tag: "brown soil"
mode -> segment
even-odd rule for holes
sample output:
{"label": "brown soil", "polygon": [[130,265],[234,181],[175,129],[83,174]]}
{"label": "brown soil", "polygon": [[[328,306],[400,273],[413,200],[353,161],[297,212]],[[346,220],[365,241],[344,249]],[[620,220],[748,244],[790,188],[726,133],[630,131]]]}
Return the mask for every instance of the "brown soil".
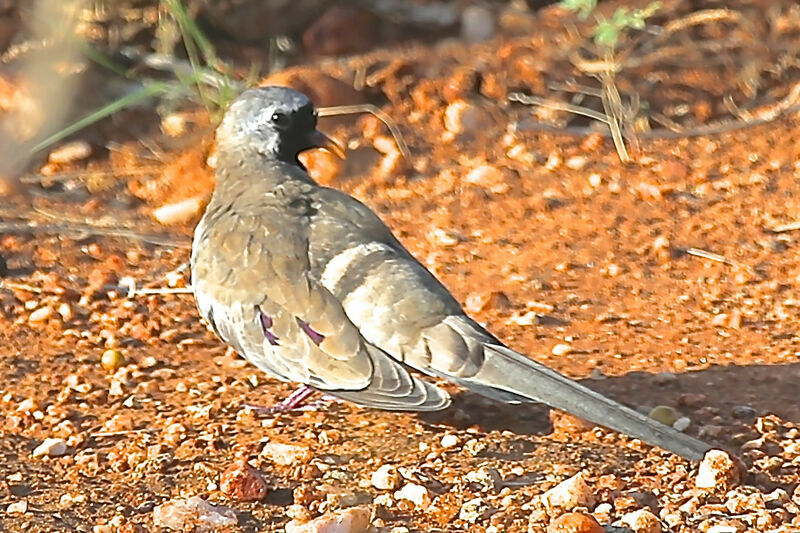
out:
{"label": "brown soil", "polygon": [[[739,455],[747,465],[746,490],[764,495],[779,487],[791,495],[800,481],[798,445],[800,362],[800,233],[779,226],[800,220],[800,114],[791,111],[766,124],[705,137],[642,138],[633,164],[623,165],[608,137],[548,133],[529,128],[532,118],[554,118],[558,127],[577,128],[588,124],[568,115],[507,102],[511,90],[556,97],[549,87],[581,75],[565,56],[571,38],[563,12],[550,8],[513,25],[508,21],[494,40],[472,46],[459,41],[387,49],[344,60],[305,58],[305,84],[314,86],[313,76],[333,77],[348,85],[361,68],[370,82],[360,98],[377,104],[396,121],[413,155],[404,161],[385,127],[369,116],[322,124],[351,151],[345,163],[313,153],[308,167],[321,181],[349,192],[372,207],[478,320],[512,347],[628,405],[646,409],[667,404],[692,420],[688,431]],[[800,530],[799,500],[754,511],[730,511],[725,494],[702,494],[693,488],[693,464],[611,432],[556,417],[553,431],[545,408],[498,405],[448,386],[455,395],[454,407],[433,415],[386,413],[335,402],[310,411],[259,419],[244,404],[273,405],[292,391],[231,354],[200,322],[191,295],[126,295],[124,277],[143,287],[186,286],[186,273],[169,274],[188,261],[191,224],[156,230],[149,216],[154,207],[210,193],[208,135],[192,138],[202,152],[173,151],[163,163],[146,159],[128,131],[119,133],[131,153],[56,168],[56,172],[79,170],[71,185],[32,186],[28,198],[4,200],[0,221],[16,221],[35,207],[38,224],[67,225],[107,219],[148,234],[167,234],[172,244],[67,231],[0,230],[0,254],[8,266],[0,293],[0,526],[9,531],[155,531],[152,509],[169,500],[197,495],[236,510],[241,531],[279,531],[288,520],[289,504],[299,504],[311,515],[357,503],[372,504],[374,527],[418,531],[543,531],[551,518],[527,503],[568,476],[583,470],[599,502],[611,504],[605,524],[634,509],[650,507],[677,531],[707,530],[712,524],[735,524],[737,531]],[[758,50],[734,30],[727,34],[742,44],[724,51],[739,60],[751,51],[764,100],[748,97],[736,62],[703,68],[663,61],[624,71],[618,78],[620,91],[636,92],[657,112],[686,103],[688,115],[676,115],[687,129],[730,118],[724,95],[756,112],[789,94],[799,78],[791,66],[778,74],[779,46],[796,46],[800,27],[787,2],[741,2],[734,6],[752,20],[757,36],[773,31],[772,47]],[[405,479],[428,487],[435,504],[425,511],[403,501],[376,507],[369,475],[386,462],[403,468]],[[220,492],[220,474],[244,457],[266,478],[270,490],[264,500],[243,504]],[[266,442],[290,443],[310,453],[293,464],[279,465],[259,454]],[[496,468],[507,486],[485,491],[464,477],[482,466]],[[463,502],[481,496],[494,512],[472,524],[458,517]],[[64,438],[69,448],[61,457],[32,457],[32,451],[47,437]],[[121,368],[105,370],[100,357],[111,348],[125,357]],[[774,34],[766,4],[786,15],[784,33]],[[113,138],[118,123],[103,125],[77,138]],[[705,28],[690,35],[697,42],[725,30]],[[667,5],[675,19],[689,11],[681,2]],[[442,436],[455,434],[458,445],[443,449]],[[462,105],[461,131],[448,122]],[[98,185],[91,179],[100,168],[107,179]],[[718,255],[700,258],[697,249]],[[598,85],[584,74],[580,83]]]}

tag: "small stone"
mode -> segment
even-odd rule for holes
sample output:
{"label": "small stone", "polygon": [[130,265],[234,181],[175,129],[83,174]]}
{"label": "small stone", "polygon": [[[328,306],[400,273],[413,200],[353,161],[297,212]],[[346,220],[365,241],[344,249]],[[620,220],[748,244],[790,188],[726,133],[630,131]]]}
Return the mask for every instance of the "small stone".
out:
{"label": "small stone", "polygon": [[237,525],[238,521],[236,513],[230,508],[223,506],[214,506],[199,497],[195,496],[185,500],[172,500],[154,508],[153,513],[153,521],[156,526],[163,527],[179,531],[210,532]]}
{"label": "small stone", "polygon": [[560,483],[543,494],[541,498],[543,503],[548,510],[559,508],[565,510],[571,510],[577,507],[591,507],[594,502],[594,495],[591,489],[586,483],[582,472],[579,473]]}
{"label": "small stone", "polygon": [[23,514],[28,511],[28,504],[26,500],[21,501],[12,503],[7,506],[6,511],[8,515]]}
{"label": "small stone", "polygon": [[53,457],[57,457],[65,455],[67,451],[67,446],[64,440],[59,438],[46,438],[32,453],[33,457],[40,457],[44,456]]}
{"label": "small stone", "polygon": [[472,43],[488,40],[494,36],[497,30],[495,17],[492,11],[485,6],[477,5],[471,5],[464,8],[461,14],[461,37],[466,41]]}
{"label": "small stone", "polygon": [[119,350],[114,349],[110,349],[104,351],[101,357],[101,366],[106,370],[110,372],[114,372],[125,364],[125,359]]}
{"label": "small stone", "polygon": [[556,356],[563,356],[571,352],[572,349],[570,345],[562,343],[561,344],[557,344],[552,348],[551,353]]}
{"label": "small stone", "polygon": [[199,196],[195,196],[172,203],[165,204],[153,210],[152,215],[155,220],[164,225],[174,225],[184,223],[190,221],[199,216],[204,206],[205,202],[203,198]]}
{"label": "small stone", "polygon": [[653,376],[653,381],[656,385],[663,386],[674,384],[679,380],[676,374],[671,372],[659,372]]}
{"label": "small stone", "polygon": [[737,405],[732,408],[732,413],[734,417],[743,420],[754,420],[757,416],[757,411],[753,407],[746,405]]}
{"label": "small stone", "polygon": [[262,456],[276,464],[282,466],[287,466],[299,463],[305,463],[311,460],[312,456],[311,452],[308,448],[295,445],[272,442],[268,442],[264,446],[260,454]]}
{"label": "small stone", "polygon": [[579,156],[573,156],[566,160],[565,165],[568,169],[575,170],[580,170],[585,167],[589,160],[584,156],[577,155]]}
{"label": "small stone", "polygon": [[235,500],[242,501],[260,501],[267,495],[268,489],[267,484],[260,472],[244,460],[231,466],[222,473],[219,486],[222,493]]}
{"label": "small stone", "polygon": [[49,154],[48,159],[50,163],[57,164],[68,164],[88,158],[91,155],[92,149],[88,142],[78,140],[66,143],[55,149]]}
{"label": "small stone", "polygon": [[465,177],[465,181],[470,184],[487,190],[495,194],[503,194],[509,191],[510,187],[509,183],[511,176],[509,172],[497,167],[486,164],[482,164],[469,171]]}
{"label": "small stone", "polygon": [[31,324],[43,322],[52,316],[53,312],[53,308],[50,306],[43,306],[33,311],[29,317],[29,321]]}
{"label": "small stone", "polygon": [[394,490],[398,488],[400,484],[401,478],[395,466],[386,464],[378,468],[372,475],[370,481],[372,486],[380,490]]}
{"label": "small stone", "polygon": [[712,489],[718,492],[726,491],[740,484],[744,471],[739,461],[723,450],[713,449],[707,452],[700,464],[697,476],[695,483],[696,487],[703,489]]}
{"label": "small stone", "polygon": [[640,509],[624,515],[612,525],[619,526],[625,526],[631,529],[636,533],[663,533],[663,529],[660,522],[659,518],[647,509]]}
{"label": "small stone", "polygon": [[417,508],[424,509],[430,505],[432,500],[430,493],[426,487],[413,483],[408,483],[393,495],[396,500],[407,500],[414,504]]}
{"label": "small stone", "polygon": [[491,126],[491,117],[488,112],[465,100],[456,100],[445,109],[444,116],[444,126],[447,131],[458,135],[462,134],[473,135],[481,131],[484,131]]}
{"label": "small stone", "polygon": [[551,522],[547,529],[547,533],[604,533],[603,527],[590,515],[584,513],[572,512],[561,515]]}
{"label": "small stone", "polygon": [[370,524],[370,510],[364,507],[352,507],[345,510],[329,513],[314,519],[307,522],[300,522],[293,520],[286,524],[285,529],[285,533],[361,533],[367,530]]}
{"label": "small stone", "polygon": [[661,405],[655,407],[649,412],[648,416],[653,419],[658,421],[668,426],[671,426],[678,420],[679,416],[678,412],[670,406]]}
{"label": "small stone", "polygon": [[484,518],[488,515],[490,508],[488,504],[481,498],[475,498],[466,502],[462,505],[458,515],[460,519],[473,524]]}
{"label": "small stone", "polygon": [[472,456],[476,457],[483,454],[487,451],[489,447],[487,443],[482,440],[478,439],[471,439],[464,444],[463,449],[466,453]]}
{"label": "small stone", "polygon": [[684,432],[690,427],[691,423],[691,419],[687,417],[679,417],[671,426],[678,431]]}
{"label": "small stone", "polygon": [[453,434],[448,434],[443,436],[440,442],[442,447],[446,449],[451,448],[458,446],[459,442],[459,438]]}
{"label": "small stone", "polygon": [[482,466],[476,470],[468,472],[465,477],[468,482],[480,485],[482,491],[494,491],[499,490],[502,486],[503,482],[502,478],[497,470],[493,468],[485,466]]}

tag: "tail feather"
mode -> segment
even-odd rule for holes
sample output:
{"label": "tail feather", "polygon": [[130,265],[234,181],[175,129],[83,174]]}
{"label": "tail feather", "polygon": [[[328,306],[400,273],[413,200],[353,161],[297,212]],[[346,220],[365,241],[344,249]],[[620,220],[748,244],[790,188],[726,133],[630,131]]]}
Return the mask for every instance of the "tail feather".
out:
{"label": "tail feather", "polygon": [[485,359],[480,371],[467,379],[458,380],[468,387],[472,384],[480,388],[491,388],[532,399],[635,438],[664,449],[691,460],[700,460],[711,446],[650,418],[581,385],[565,377],[553,370],[502,345],[484,344]]}

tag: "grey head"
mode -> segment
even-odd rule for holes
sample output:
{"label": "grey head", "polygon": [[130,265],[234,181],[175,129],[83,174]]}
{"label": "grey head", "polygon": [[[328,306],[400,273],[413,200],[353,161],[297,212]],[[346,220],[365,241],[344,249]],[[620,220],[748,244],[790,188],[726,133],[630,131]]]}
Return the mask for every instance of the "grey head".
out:
{"label": "grey head", "polygon": [[268,86],[246,90],[237,97],[228,109],[222,122],[217,130],[217,139],[220,150],[237,150],[254,151],[264,157],[298,165],[297,158],[298,153],[314,147],[324,147],[338,153],[341,149],[316,129],[317,116],[313,105],[309,98],[302,93],[289,88]]}

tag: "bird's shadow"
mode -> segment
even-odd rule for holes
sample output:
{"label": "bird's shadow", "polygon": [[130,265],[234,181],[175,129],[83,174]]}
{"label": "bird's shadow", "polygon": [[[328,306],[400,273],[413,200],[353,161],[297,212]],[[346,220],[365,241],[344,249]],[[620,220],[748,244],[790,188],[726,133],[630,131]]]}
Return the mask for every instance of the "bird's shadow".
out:
{"label": "bird's shadow", "polygon": [[[756,416],[774,414],[786,421],[800,423],[800,402],[796,402],[800,377],[800,362],[780,365],[715,366],[702,370],[678,374],[671,380],[645,372],[633,372],[623,376],[584,380],[582,384],[631,407],[651,407],[662,405],[675,407],[681,414],[690,418],[695,426],[711,423],[723,425],[730,424],[752,423]],[[546,406],[538,404],[524,404],[510,405],[491,401],[471,392],[465,391],[453,394],[453,406],[448,410],[420,415],[426,422],[458,428],[474,427],[481,431],[509,431],[521,435],[539,435],[548,433],[552,430]],[[745,414],[748,410],[752,413],[751,418]]]}

